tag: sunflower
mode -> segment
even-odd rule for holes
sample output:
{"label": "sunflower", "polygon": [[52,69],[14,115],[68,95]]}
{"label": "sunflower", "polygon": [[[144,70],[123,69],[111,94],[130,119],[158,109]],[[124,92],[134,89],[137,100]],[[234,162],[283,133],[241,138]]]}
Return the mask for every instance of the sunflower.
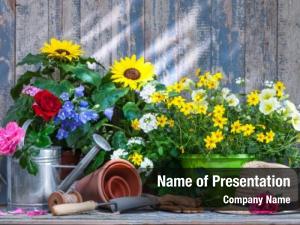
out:
{"label": "sunflower", "polygon": [[147,62],[145,62],[143,57],[137,60],[135,55],[134,54],[131,58],[127,57],[115,62],[111,69],[113,82],[120,83],[125,87],[129,87],[129,88],[134,90],[138,90],[147,82],[153,79],[154,73],[154,67],[151,63]]}
{"label": "sunflower", "polygon": [[63,40],[61,41],[54,38],[52,38],[49,43],[44,43],[44,45],[41,49],[41,52],[45,54],[50,58],[58,59],[61,60],[65,60],[69,61],[76,60],[81,56],[83,52],[80,45],[75,44],[71,41]]}

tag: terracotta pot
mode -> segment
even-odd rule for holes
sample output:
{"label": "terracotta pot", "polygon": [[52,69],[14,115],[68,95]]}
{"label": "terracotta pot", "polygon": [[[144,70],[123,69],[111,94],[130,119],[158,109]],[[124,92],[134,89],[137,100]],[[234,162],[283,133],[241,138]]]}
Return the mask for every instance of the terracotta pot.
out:
{"label": "terracotta pot", "polygon": [[[75,151],[75,152],[71,150],[65,150],[62,152],[61,159],[61,164],[64,165],[77,165],[80,160],[80,155],[81,155],[80,151]],[[70,168],[62,168],[61,171],[60,175],[61,179],[62,180],[69,175],[69,173],[74,169]]]}
{"label": "terracotta pot", "polygon": [[82,196],[84,201],[93,200],[97,202],[106,202],[114,198],[129,196],[137,196],[141,195],[142,191],[142,183],[139,174],[133,165],[125,160],[119,159],[117,160],[110,160],[103,166],[91,174],[87,176],[76,182],[75,188]]}

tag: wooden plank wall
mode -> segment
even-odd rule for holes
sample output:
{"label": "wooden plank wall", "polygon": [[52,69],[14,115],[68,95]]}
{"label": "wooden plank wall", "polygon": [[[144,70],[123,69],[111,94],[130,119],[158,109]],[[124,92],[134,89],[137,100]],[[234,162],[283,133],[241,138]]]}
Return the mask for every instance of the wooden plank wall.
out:
{"label": "wooden plank wall", "polygon": [[133,54],[143,55],[154,63],[158,73],[164,82],[169,83],[194,72],[196,68],[200,66],[203,70],[222,71],[226,76],[226,84],[237,90],[235,79],[240,76],[247,80],[245,89],[241,88],[241,92],[262,86],[264,80],[280,79],[286,82],[291,97],[298,105],[300,90],[298,86],[300,82],[300,0],[295,0],[0,0],[0,120],[10,104],[9,90],[19,76],[26,68],[15,68],[15,64],[19,61],[29,52],[37,53],[43,43],[52,37],[71,39],[82,44],[87,55],[92,55],[108,67],[117,58]]}

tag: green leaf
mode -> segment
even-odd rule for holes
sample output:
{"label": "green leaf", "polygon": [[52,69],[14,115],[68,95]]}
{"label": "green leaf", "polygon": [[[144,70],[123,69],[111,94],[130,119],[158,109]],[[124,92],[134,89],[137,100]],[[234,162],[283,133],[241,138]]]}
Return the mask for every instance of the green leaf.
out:
{"label": "green leaf", "polygon": [[62,64],[61,66],[64,71],[69,72],[75,75],[75,77],[83,81],[83,82],[92,84],[96,86],[99,86],[101,83],[101,77],[99,73],[93,71],[86,66],[81,64],[75,65],[66,64]]}
{"label": "green leaf", "polygon": [[32,78],[36,77],[40,77],[41,76],[39,72],[26,71],[18,80],[17,83],[14,88],[12,88],[10,93],[11,93],[12,98],[15,100],[19,97],[23,88],[23,86],[29,84]]}
{"label": "green leaf", "polygon": [[161,157],[164,153],[164,151],[163,147],[160,146],[158,149],[158,152]]}
{"label": "green leaf", "polygon": [[49,91],[55,95],[59,97],[63,92],[67,92],[70,93],[73,88],[74,90],[74,87],[69,81],[65,80],[59,83],[57,81],[40,78],[37,78],[34,83],[34,87],[35,86],[39,88],[44,89]]}
{"label": "green leaf", "polygon": [[80,148],[84,146],[85,143],[86,145],[86,140],[89,138],[87,134],[89,133],[91,127],[89,123],[88,123],[84,125],[84,126],[77,129],[71,133],[69,135],[66,140],[67,142],[68,147],[73,148]]}
{"label": "green leaf", "polygon": [[20,157],[19,163],[21,167],[21,168],[25,169],[27,166],[28,157],[27,154],[22,154],[21,159]]}
{"label": "green leaf", "polygon": [[87,58],[85,58],[81,57],[80,60],[80,62],[84,64],[89,63],[93,64],[94,63],[98,65],[104,69],[107,69],[102,65],[104,64],[102,64],[96,60],[96,59],[91,57]]}
{"label": "green leaf", "polygon": [[114,149],[123,148],[123,149],[126,148],[127,144],[127,139],[124,132],[122,131],[118,131],[113,135],[112,142],[112,146]]}
{"label": "green leaf", "polygon": [[103,164],[106,152],[104,151],[100,151],[95,157],[88,167],[87,168],[85,172],[85,174],[89,174],[96,170],[98,168]]}
{"label": "green leaf", "polygon": [[100,108],[102,111],[106,109],[107,108],[114,106],[117,101],[128,93],[128,89],[126,88],[119,88],[117,89],[113,83],[109,83],[102,86],[101,89],[94,91],[93,95],[92,96],[92,100],[97,104],[99,104]]}
{"label": "green leaf", "polygon": [[123,107],[123,111],[124,115],[127,120],[131,120],[141,117],[141,112],[137,105],[135,103],[131,102],[127,102]]}
{"label": "green leaf", "polygon": [[34,65],[40,63],[42,63],[46,58],[43,54],[39,54],[35,55],[31,54],[29,54],[23,58],[22,61],[17,64],[18,66],[21,65],[27,64],[28,65]]}
{"label": "green leaf", "polygon": [[48,135],[42,134],[40,134],[36,140],[34,144],[36,147],[43,148],[49,147],[52,143],[51,139]]}
{"label": "green leaf", "polygon": [[38,171],[38,167],[36,163],[34,161],[30,160],[29,159],[27,166],[27,171],[31,174],[35,176],[36,174],[37,176]]}
{"label": "green leaf", "polygon": [[47,124],[45,128],[43,129],[42,133],[45,135],[50,135],[54,133],[55,129],[55,125],[53,124]]}

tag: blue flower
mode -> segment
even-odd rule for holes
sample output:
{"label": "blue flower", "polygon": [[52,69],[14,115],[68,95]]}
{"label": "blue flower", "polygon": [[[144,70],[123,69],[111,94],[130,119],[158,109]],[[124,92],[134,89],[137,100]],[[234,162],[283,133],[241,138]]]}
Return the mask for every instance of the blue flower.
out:
{"label": "blue flower", "polygon": [[66,101],[63,106],[62,108],[67,111],[69,112],[73,111],[74,107],[74,104],[70,101]]}
{"label": "blue flower", "polygon": [[57,133],[56,137],[59,141],[60,140],[67,138],[69,134],[67,131],[61,128],[60,128]]}
{"label": "blue flower", "polygon": [[75,96],[78,97],[83,97],[84,95],[84,86],[80,85],[79,87],[75,88]]}
{"label": "blue flower", "polygon": [[84,111],[79,114],[79,118],[82,123],[85,124],[89,121],[93,121],[97,120],[99,116],[98,115],[94,110],[88,110]]}
{"label": "blue flower", "polygon": [[114,107],[111,107],[104,110],[104,114],[111,122],[113,115],[114,111]]}
{"label": "blue flower", "polygon": [[87,108],[89,104],[87,101],[83,100],[81,100],[80,103],[80,107],[85,108]]}
{"label": "blue flower", "polygon": [[63,92],[60,96],[60,98],[64,101],[68,101],[70,97],[68,93],[67,92]]}

